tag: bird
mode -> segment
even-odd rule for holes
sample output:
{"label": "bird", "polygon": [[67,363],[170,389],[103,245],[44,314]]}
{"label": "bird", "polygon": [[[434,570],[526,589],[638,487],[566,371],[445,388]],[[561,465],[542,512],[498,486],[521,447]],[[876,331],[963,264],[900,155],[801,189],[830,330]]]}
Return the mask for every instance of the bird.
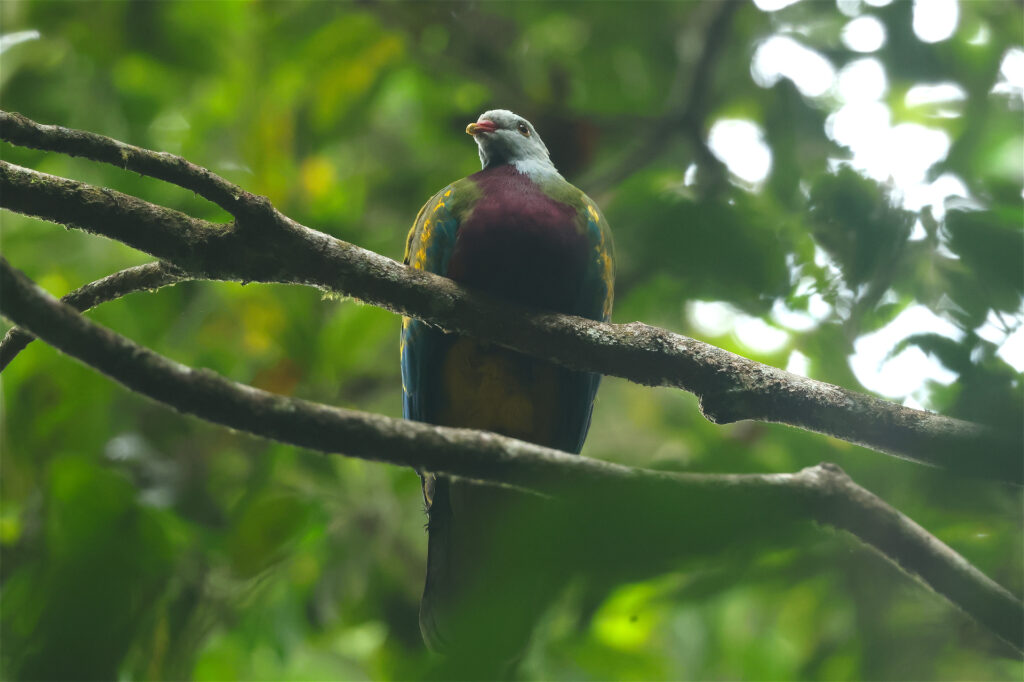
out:
{"label": "bird", "polygon": [[[506,109],[486,111],[465,128],[476,142],[482,169],[441,189],[422,207],[407,238],[404,261],[407,266],[445,276],[466,287],[524,305],[608,322],[613,306],[614,250],[609,224],[594,201],[559,174],[540,135],[528,120]],[[425,583],[420,605],[420,629],[430,650],[482,663],[515,661],[525,648],[536,621],[568,577],[556,526],[544,518],[551,511],[543,502],[524,493],[421,471],[423,497],[427,515],[428,553]],[[486,430],[575,454],[583,448],[601,375],[575,371],[471,337],[450,333],[407,316],[402,321],[400,348],[404,418],[438,425]]]}

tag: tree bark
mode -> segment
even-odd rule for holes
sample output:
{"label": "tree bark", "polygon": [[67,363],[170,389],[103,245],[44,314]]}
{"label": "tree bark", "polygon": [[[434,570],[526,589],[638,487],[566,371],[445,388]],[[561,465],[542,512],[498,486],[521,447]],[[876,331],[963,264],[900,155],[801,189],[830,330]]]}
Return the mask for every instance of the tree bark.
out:
{"label": "tree bark", "polygon": [[[590,514],[595,499],[613,501],[585,525],[601,539],[590,546],[590,555],[612,560],[645,524],[636,513],[672,520],[673,537],[660,538],[692,553],[697,537],[712,538],[704,542],[732,542],[740,529],[748,533],[777,532],[781,525],[811,520],[848,531],[898,567],[956,605],[1012,647],[1019,655],[1024,654],[1024,604],[918,525],[851,480],[835,465],[823,464],[792,474],[730,475],[668,473],[632,468],[579,457],[487,432],[443,427],[338,408],[269,393],[233,382],[213,372],[185,367],[87,320],[73,308],[53,298],[0,257],[0,313],[53,346],[141,394],[184,413],[242,431],[305,448],[466,477],[563,499]],[[616,534],[615,518],[628,521]],[[658,544],[653,551],[664,556],[666,548]]]}
{"label": "tree bark", "polygon": [[274,209],[266,199],[248,193],[182,159],[137,148],[114,154],[127,145],[90,133],[40,125],[20,115],[0,112],[0,138],[21,144],[82,155],[175,182],[217,202],[235,215],[233,222],[215,225],[122,193],[0,162],[0,207],[116,239],[176,266],[190,278],[304,284],[350,296],[401,314],[416,317],[450,331],[474,336],[576,369],[622,377],[646,385],[676,387],[699,395],[702,414],[717,424],[749,419],[780,423],[846,440],[885,453],[960,474],[1024,484],[1024,437],[977,424],[906,407],[764,365],[700,341],[641,323],[609,324],[525,308],[460,287],[447,278],[404,267],[397,262],[296,223]]}

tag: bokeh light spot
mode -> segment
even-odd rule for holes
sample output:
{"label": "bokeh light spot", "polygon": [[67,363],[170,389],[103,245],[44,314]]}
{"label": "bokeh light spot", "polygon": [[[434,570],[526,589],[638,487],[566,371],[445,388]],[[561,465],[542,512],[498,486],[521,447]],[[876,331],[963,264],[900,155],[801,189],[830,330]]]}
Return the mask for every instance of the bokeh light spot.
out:
{"label": "bokeh light spot", "polygon": [[749,315],[724,302],[694,300],[687,303],[686,311],[691,324],[701,333],[710,336],[723,336],[731,332],[742,345],[756,352],[771,353],[782,349],[789,341],[789,333],[769,324],[760,318]]}
{"label": "bokeh light spot", "polygon": [[843,67],[838,76],[838,92],[840,99],[847,103],[851,102],[879,100],[884,96],[888,87],[884,66],[875,58],[865,58],[853,61]]}
{"label": "bokeh light spot", "polygon": [[967,94],[963,88],[957,84],[952,82],[931,84],[919,84],[912,87],[907,91],[904,100],[907,107],[915,107],[932,104],[958,102],[966,99]]}
{"label": "bokeh light spot", "polygon": [[878,50],[885,44],[886,38],[885,26],[876,18],[872,16],[862,16],[852,20],[844,26],[841,35],[842,42],[850,49],[857,52],[870,53]]}
{"label": "bokeh light spot", "polygon": [[716,122],[712,127],[709,134],[708,143],[711,150],[729,169],[735,175],[746,182],[757,183],[765,179],[770,171],[772,159],[770,150],[764,139],[762,129],[751,121],[740,119],[724,119]]}
{"label": "bokeh light spot", "polygon": [[1024,97],[1024,50],[1017,48],[1010,48],[1005,54],[1000,67],[1000,80],[993,88],[992,93],[1009,95],[1019,98]]}
{"label": "bokeh light spot", "polygon": [[913,30],[920,41],[928,43],[940,42],[949,38],[955,33],[959,20],[959,7],[956,0],[915,0],[913,7]]}
{"label": "bokeh light spot", "polygon": [[832,65],[824,56],[789,37],[777,35],[769,38],[759,45],[753,57],[751,68],[752,76],[755,82],[762,87],[771,87],[783,77],[790,79],[802,94],[808,97],[818,97],[825,94],[831,87],[835,78],[835,70]]}
{"label": "bokeh light spot", "polygon": [[916,347],[911,347],[890,358],[890,352],[899,342],[914,334],[933,333],[958,341],[963,338],[963,332],[952,323],[940,317],[923,305],[913,305],[903,311],[887,325],[876,331],[859,337],[854,344],[854,354],[849,357],[850,366],[860,383],[870,390],[891,398],[904,397],[921,388],[927,379],[946,385],[954,382],[958,375],[948,369]]}
{"label": "bokeh light spot", "polygon": [[0,54],[15,46],[24,42],[40,39],[41,35],[38,30],[25,30],[23,31],[18,31],[2,35],[0,35]]}
{"label": "bokeh light spot", "polygon": [[754,4],[761,10],[767,12],[772,12],[780,10],[791,5],[796,4],[800,0],[754,0]]}
{"label": "bokeh light spot", "polygon": [[802,376],[807,377],[809,370],[809,358],[798,350],[793,350],[790,354],[787,362],[786,371]]}

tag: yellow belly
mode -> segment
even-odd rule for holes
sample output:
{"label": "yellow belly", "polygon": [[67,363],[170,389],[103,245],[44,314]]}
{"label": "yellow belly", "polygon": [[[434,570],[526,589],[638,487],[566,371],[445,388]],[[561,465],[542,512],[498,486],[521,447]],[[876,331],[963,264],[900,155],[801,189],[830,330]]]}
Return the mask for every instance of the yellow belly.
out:
{"label": "yellow belly", "polygon": [[519,354],[465,337],[455,340],[446,356],[441,371],[442,401],[438,422],[443,425],[482,429],[542,444],[551,444],[557,433],[559,391],[558,370],[551,364],[530,359]]}

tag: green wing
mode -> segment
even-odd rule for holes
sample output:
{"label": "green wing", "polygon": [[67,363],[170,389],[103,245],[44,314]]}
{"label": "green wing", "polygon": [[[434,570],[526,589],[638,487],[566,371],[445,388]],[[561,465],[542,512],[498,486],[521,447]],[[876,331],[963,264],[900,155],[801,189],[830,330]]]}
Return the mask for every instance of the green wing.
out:
{"label": "green wing", "polygon": [[594,202],[582,192],[579,212],[585,214],[590,254],[587,264],[580,296],[575,313],[581,316],[606,322],[610,320],[614,296],[614,247],[610,229],[607,221]]}
{"label": "green wing", "polygon": [[[420,211],[407,239],[404,262],[411,267],[442,275],[446,274],[454,247],[461,215],[460,206],[465,206],[465,195],[473,195],[472,191],[466,191],[466,182],[460,181],[443,189],[428,201]],[[403,317],[400,347],[403,392],[403,411],[405,418],[420,421],[432,421],[431,409],[437,405],[436,395],[439,385],[436,374],[438,370],[438,357],[445,334],[417,320]]]}
{"label": "green wing", "polygon": [[[576,210],[583,228],[586,232],[589,256],[587,260],[579,296],[573,313],[593,320],[610,321],[614,295],[614,248],[609,225],[595,203],[580,191]],[[594,402],[601,378],[600,373],[566,372],[563,387],[563,398],[565,405],[560,441],[563,450],[578,453],[582,448],[589,429]]]}

